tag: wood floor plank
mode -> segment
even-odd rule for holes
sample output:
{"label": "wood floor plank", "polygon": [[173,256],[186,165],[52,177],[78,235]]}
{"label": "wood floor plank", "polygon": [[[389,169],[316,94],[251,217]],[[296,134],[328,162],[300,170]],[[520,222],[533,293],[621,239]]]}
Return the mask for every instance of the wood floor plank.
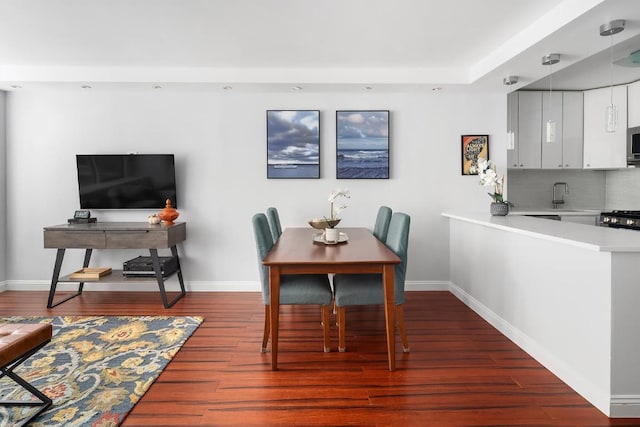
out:
{"label": "wood floor plank", "polygon": [[[397,371],[388,372],[382,307],[350,307],[347,311],[347,352],[337,353],[337,332],[334,315],[331,320],[332,352],[323,353],[319,308],[281,306],[279,371],[271,371],[271,354],[260,352],[264,314],[262,299],[259,293],[189,293],[170,309],[163,309],[158,292],[88,292],[52,309],[46,309],[47,292],[0,292],[0,312],[2,316],[117,315],[200,315],[205,320],[123,422],[122,426],[282,426],[286,425],[331,426],[337,425],[470,427],[501,426],[640,426],[640,419],[609,419],[448,292],[409,292],[406,297],[405,318],[411,353],[397,353]],[[402,346],[397,336],[397,349]]]}

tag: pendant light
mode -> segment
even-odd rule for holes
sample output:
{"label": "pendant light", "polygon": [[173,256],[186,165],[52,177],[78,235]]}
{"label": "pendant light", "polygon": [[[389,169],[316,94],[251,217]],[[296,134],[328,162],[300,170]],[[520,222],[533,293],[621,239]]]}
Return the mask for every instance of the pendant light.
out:
{"label": "pendant light", "polygon": [[[606,107],[605,114],[605,128],[606,132],[612,133],[617,131],[617,107],[613,101],[613,36],[610,39],[610,103]],[[614,20],[600,26],[600,36],[611,36],[624,30],[625,22],[624,20]]]}
{"label": "pendant light", "polygon": [[[508,102],[508,120],[507,143],[507,150],[515,150],[515,134],[513,130],[512,123],[512,115],[510,106],[510,102]],[[503,84],[510,87],[518,82],[518,76],[508,76],[503,79]],[[511,91],[508,92],[508,98],[511,93]]]}
{"label": "pendant light", "polygon": [[555,143],[556,126],[556,122],[552,118],[551,110],[552,106],[552,65],[558,63],[560,60],[560,54],[548,54],[542,57],[542,65],[549,66],[549,109],[550,107],[549,115],[549,119],[545,124],[545,143]]}

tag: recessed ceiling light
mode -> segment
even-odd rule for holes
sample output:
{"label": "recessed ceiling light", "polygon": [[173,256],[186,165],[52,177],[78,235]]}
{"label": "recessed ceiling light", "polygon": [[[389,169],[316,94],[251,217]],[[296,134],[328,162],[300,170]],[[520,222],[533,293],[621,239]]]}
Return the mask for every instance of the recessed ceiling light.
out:
{"label": "recessed ceiling light", "polygon": [[232,90],[233,88],[232,86],[228,85],[227,86],[223,86],[223,90]]}
{"label": "recessed ceiling light", "polygon": [[93,88],[89,85],[82,85],[81,88],[84,89],[90,89]]}
{"label": "recessed ceiling light", "polygon": [[292,89],[294,91],[301,91],[303,88],[300,86],[293,86]]}
{"label": "recessed ceiling light", "polygon": [[11,85],[10,87],[13,89],[20,89],[23,87],[19,85]]}
{"label": "recessed ceiling light", "polygon": [[153,89],[162,89],[162,86],[160,85],[155,85],[154,84]]}
{"label": "recessed ceiling light", "polygon": [[438,92],[442,90],[442,87],[435,87],[433,88],[432,89],[433,92]]}
{"label": "recessed ceiling light", "polygon": [[365,91],[369,91],[373,90],[373,87],[369,86],[365,86],[361,89]]}

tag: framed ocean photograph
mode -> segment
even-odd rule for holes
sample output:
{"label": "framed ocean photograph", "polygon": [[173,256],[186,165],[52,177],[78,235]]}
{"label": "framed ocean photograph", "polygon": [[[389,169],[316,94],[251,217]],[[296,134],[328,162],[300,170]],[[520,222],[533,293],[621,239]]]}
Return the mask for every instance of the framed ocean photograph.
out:
{"label": "framed ocean photograph", "polygon": [[336,178],[341,179],[389,179],[389,110],[351,111],[336,111]]}
{"label": "framed ocean photograph", "polygon": [[461,135],[461,169],[462,175],[478,175],[478,172],[473,169],[477,164],[478,157],[482,157],[489,160],[489,135]]}
{"label": "framed ocean photograph", "polygon": [[320,178],[320,110],[267,110],[267,178]]}

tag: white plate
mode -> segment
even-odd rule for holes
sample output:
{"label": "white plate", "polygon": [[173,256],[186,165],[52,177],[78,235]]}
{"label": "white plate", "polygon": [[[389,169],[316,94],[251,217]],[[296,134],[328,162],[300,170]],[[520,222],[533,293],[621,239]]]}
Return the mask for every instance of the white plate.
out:
{"label": "white plate", "polygon": [[333,245],[338,243],[342,243],[348,241],[348,237],[346,233],[340,232],[338,241],[336,242],[329,242],[324,240],[324,234],[322,233],[318,233],[313,236],[313,240],[314,242],[323,243],[329,245]]}

